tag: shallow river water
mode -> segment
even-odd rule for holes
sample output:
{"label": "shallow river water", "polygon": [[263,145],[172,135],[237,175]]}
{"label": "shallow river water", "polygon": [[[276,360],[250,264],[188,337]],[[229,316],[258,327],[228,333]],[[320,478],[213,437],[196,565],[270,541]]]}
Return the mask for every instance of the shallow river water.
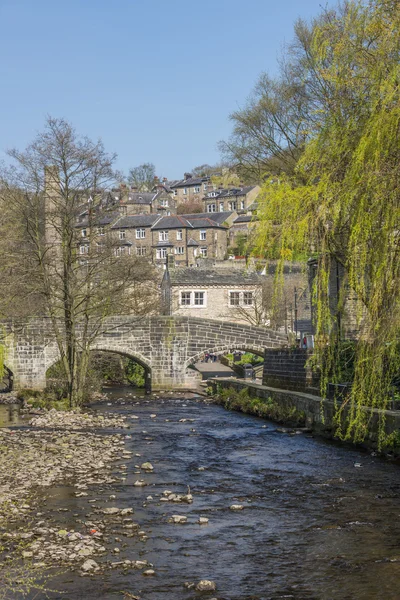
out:
{"label": "shallow river water", "polygon": [[[98,409],[139,416],[132,422],[131,439],[126,439],[126,449],[142,455],[124,462],[127,466],[126,481],[101,488],[90,488],[88,498],[74,498],[73,489],[60,487],[52,490],[46,504],[61,526],[76,526],[76,520],[88,518],[94,506],[88,500],[96,500],[95,506],[134,507],[134,518],[149,538],[144,542],[135,537],[114,543],[122,549],[116,560],[147,560],[154,564],[155,576],[147,577],[137,569],[124,574],[112,569],[105,576],[83,577],[67,571],[52,584],[64,594],[53,594],[51,598],[109,600],[137,596],[144,600],[186,600],[198,598],[225,600],[259,600],[291,598],[295,600],[394,600],[400,598],[400,467],[348,447],[314,438],[307,434],[291,435],[277,431],[277,424],[222,409],[195,399],[180,398],[134,400],[120,390],[110,394],[114,401],[123,397],[127,404],[100,405]],[[186,494],[189,486],[194,498],[192,505],[159,502],[163,490]],[[184,583],[202,579],[212,579],[217,585],[217,592],[202,593],[186,589]],[[150,460],[154,467],[154,474],[135,475],[135,464]],[[187,515],[188,525],[170,524],[167,519],[173,514]],[[244,504],[244,510],[235,513],[228,508],[233,504]],[[143,477],[149,484],[141,489],[132,484]],[[200,516],[209,518],[207,526],[195,523]],[[57,512],[60,507],[69,508],[68,512]],[[109,501],[110,494],[116,494],[116,500]],[[178,422],[193,418],[194,422]]]}

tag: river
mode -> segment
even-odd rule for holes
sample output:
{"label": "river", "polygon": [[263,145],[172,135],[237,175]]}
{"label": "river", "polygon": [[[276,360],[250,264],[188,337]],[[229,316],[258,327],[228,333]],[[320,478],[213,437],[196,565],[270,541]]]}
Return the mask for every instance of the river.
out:
{"label": "river", "polygon": [[[134,508],[134,519],[145,534],[123,539],[118,532],[108,536],[121,550],[116,560],[147,560],[154,565],[155,575],[146,577],[140,570],[111,570],[104,576],[83,577],[68,570],[51,583],[64,594],[52,594],[50,598],[111,600],[138,597],[144,600],[190,600],[201,597],[222,600],[276,600],[286,598],[297,600],[394,600],[400,598],[400,468],[370,454],[304,434],[288,435],[271,422],[232,412],[195,398],[132,398],[132,389],[109,392],[112,407],[103,404],[94,408],[140,417],[132,420],[131,439],[126,439],[126,449],[142,455],[125,461],[125,480],[99,488],[90,488],[88,498],[75,498],[72,488],[60,487],[52,489],[43,510],[52,513],[59,526],[71,527],[91,516],[97,507],[110,506],[110,494],[117,496],[111,505]],[[189,485],[194,504],[159,502],[164,490],[187,494]],[[205,594],[184,587],[185,582],[196,582],[208,578],[217,584],[217,591]],[[154,467],[154,473],[137,475],[135,465],[149,460]],[[168,519],[172,514],[187,515],[188,524],[171,524]],[[133,485],[138,478],[144,478],[149,485],[140,488]],[[234,504],[244,505],[243,510],[235,512],[228,508]],[[197,524],[199,516],[210,519],[207,525]]]}

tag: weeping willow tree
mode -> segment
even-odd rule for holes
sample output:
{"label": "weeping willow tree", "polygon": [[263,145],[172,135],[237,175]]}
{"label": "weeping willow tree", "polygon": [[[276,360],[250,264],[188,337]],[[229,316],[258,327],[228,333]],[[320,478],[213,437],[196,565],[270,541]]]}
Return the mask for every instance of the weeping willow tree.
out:
{"label": "weeping willow tree", "polygon": [[[313,23],[308,32],[308,47],[285,65],[292,73],[301,72],[312,110],[304,111],[301,125],[307,139],[293,174],[283,172],[279,178],[270,177],[264,186],[259,210],[258,251],[279,246],[282,262],[296,252],[314,253],[318,263],[318,273],[314,286],[314,301],[316,309],[316,359],[322,367],[322,394],[326,393],[327,380],[337,381],[339,377],[338,350],[341,338],[340,314],[348,289],[354,294],[360,335],[356,348],[353,385],[350,397],[337,405],[338,436],[355,441],[364,440],[372,413],[364,407],[386,409],[391,396],[393,378],[400,368],[399,346],[400,334],[400,61],[400,3],[396,0],[374,0],[368,3],[352,1],[325,13]],[[330,294],[331,271],[334,261],[346,274],[346,286],[342,286],[336,310],[332,310]],[[379,444],[384,446],[384,414],[380,412]]]}

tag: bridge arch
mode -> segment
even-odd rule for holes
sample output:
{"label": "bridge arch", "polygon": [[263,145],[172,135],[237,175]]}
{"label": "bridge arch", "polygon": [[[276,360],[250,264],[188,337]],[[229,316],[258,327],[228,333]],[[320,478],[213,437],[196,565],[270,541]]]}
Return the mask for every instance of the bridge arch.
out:
{"label": "bridge arch", "polygon": [[185,368],[189,367],[202,359],[206,353],[221,355],[226,354],[235,350],[240,350],[254,354],[259,356],[264,357],[264,352],[265,348],[261,346],[251,344],[241,343],[230,344],[206,347],[202,351],[187,359],[185,363]]}

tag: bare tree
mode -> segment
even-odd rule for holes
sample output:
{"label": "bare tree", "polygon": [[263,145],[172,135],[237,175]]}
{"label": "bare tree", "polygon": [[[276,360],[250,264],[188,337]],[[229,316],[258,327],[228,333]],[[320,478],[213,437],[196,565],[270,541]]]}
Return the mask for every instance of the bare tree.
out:
{"label": "bare tree", "polygon": [[101,141],[95,142],[79,136],[68,122],[61,119],[48,118],[44,130],[23,152],[12,150],[8,153],[16,165],[3,171],[1,191],[3,203],[9,206],[2,225],[17,234],[6,255],[3,271],[8,270],[7,275],[11,296],[24,293],[24,297],[32,299],[32,305],[38,313],[49,317],[58,347],[67,383],[70,406],[82,404],[91,345],[103,327],[105,316],[121,312],[130,312],[139,306],[137,290],[153,280],[152,267],[145,261],[129,256],[121,242],[99,225],[99,218],[103,210],[101,190],[114,181],[113,163],[116,156],[106,153]]}
{"label": "bare tree", "polygon": [[154,164],[150,163],[144,163],[140,165],[129,170],[128,181],[129,184],[137,188],[138,191],[143,192],[150,192],[154,185],[156,174],[156,170]]}

